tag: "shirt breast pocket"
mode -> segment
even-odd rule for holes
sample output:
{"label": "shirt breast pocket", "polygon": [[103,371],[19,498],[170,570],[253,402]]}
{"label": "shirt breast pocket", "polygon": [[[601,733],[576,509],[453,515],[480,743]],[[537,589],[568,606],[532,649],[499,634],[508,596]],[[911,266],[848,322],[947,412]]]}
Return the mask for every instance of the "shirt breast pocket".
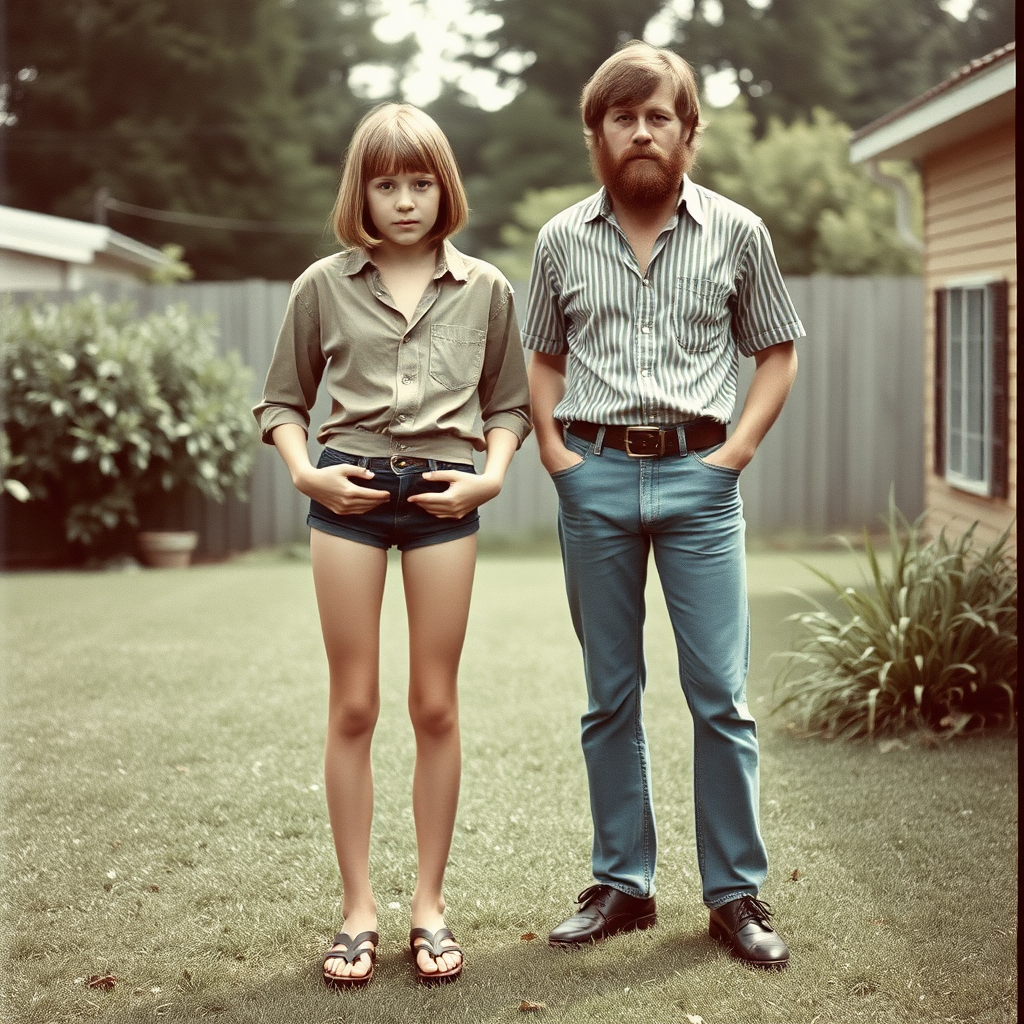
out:
{"label": "shirt breast pocket", "polygon": [[478,385],[482,368],[485,343],[485,332],[474,328],[441,324],[431,324],[430,331],[429,373],[432,379],[445,388],[454,391]]}
{"label": "shirt breast pocket", "polygon": [[708,280],[692,278],[679,278],[676,282],[674,310],[674,323],[677,342],[684,351],[696,353],[711,351],[722,346],[728,336],[729,322],[728,298],[730,290],[728,285]]}

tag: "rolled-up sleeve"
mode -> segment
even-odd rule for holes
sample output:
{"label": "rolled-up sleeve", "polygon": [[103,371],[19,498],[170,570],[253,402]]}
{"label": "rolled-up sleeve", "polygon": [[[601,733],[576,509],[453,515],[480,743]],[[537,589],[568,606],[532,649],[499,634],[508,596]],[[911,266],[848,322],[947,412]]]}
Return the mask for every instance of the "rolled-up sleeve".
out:
{"label": "rolled-up sleeve", "polygon": [[262,400],[253,410],[264,443],[273,445],[271,434],[275,427],[285,423],[296,423],[309,433],[310,410],[313,406],[326,363],[322,350],[320,322],[316,292],[300,279],[293,288],[268,371]]}
{"label": "rolled-up sleeve", "polygon": [[520,446],[532,429],[529,389],[523,348],[511,288],[505,283],[503,290],[498,292],[488,323],[483,370],[478,391],[479,395],[484,434],[497,426],[515,433]]}
{"label": "rolled-up sleeve", "polygon": [[523,332],[523,343],[526,348],[552,355],[562,355],[568,352],[564,313],[560,306],[557,278],[543,229],[537,242],[532,263],[526,314]]}
{"label": "rolled-up sleeve", "polygon": [[739,262],[736,280],[736,301],[732,330],[739,352],[748,356],[776,344],[804,337],[806,333],[791,299],[778,266],[768,230],[760,219],[753,230]]}

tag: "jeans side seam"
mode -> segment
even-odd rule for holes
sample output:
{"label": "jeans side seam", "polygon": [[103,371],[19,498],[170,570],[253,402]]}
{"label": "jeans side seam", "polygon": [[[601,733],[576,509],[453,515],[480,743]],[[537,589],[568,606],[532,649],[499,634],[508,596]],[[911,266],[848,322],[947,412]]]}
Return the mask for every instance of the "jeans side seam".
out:
{"label": "jeans side seam", "polygon": [[[649,770],[647,762],[647,750],[644,742],[642,709],[643,691],[641,680],[644,671],[643,640],[643,623],[638,615],[637,620],[637,634],[635,638],[635,648],[637,655],[635,675],[635,736],[638,752],[643,800],[641,819],[642,823],[642,848],[645,891],[649,896],[653,874],[650,861],[650,849],[649,818],[652,801],[648,784]],[[643,598],[642,590],[637,596],[638,607]]]}

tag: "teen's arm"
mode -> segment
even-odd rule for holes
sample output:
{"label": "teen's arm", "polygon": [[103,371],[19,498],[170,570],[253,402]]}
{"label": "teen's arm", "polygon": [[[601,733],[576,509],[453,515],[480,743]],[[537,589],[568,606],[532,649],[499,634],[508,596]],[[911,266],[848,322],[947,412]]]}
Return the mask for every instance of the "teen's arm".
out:
{"label": "teen's arm", "polygon": [[353,514],[366,512],[389,498],[389,492],[371,489],[353,483],[352,479],[372,479],[374,475],[371,471],[357,466],[340,465],[315,468],[309,460],[305,430],[297,423],[283,423],[273,428],[271,435],[273,442],[287,466],[294,485],[301,493],[316,500],[337,514]]}
{"label": "teen's arm", "polygon": [[722,446],[704,461],[741,471],[750,462],[757,448],[780,413],[788,396],[797,372],[797,355],[794,342],[789,341],[774,345],[754,353],[756,368],[748,390],[740,417],[732,434]]}
{"label": "teen's arm", "polygon": [[508,467],[519,445],[519,436],[511,430],[501,427],[495,427],[486,433],[486,463],[482,474],[475,474],[453,470],[441,470],[424,473],[423,478],[429,481],[446,481],[450,485],[444,492],[431,492],[410,496],[407,500],[439,518],[461,519],[469,512],[497,496],[501,490]]}
{"label": "teen's arm", "polygon": [[562,424],[553,417],[554,409],[564,396],[566,383],[566,354],[555,355],[534,351],[531,356],[528,370],[535,431],[542,463],[549,474],[565,469],[581,461],[580,456],[566,448],[563,442]]}

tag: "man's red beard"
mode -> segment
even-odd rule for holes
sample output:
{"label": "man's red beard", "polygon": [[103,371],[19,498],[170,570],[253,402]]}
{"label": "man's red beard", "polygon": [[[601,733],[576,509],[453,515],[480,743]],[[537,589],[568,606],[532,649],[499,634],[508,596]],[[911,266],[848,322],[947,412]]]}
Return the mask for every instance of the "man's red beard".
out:
{"label": "man's red beard", "polygon": [[598,178],[616,201],[627,207],[641,207],[662,202],[678,193],[683,175],[690,163],[690,153],[682,141],[674,152],[666,152],[652,142],[642,146],[631,145],[617,162],[602,139],[596,138],[591,160]]}

